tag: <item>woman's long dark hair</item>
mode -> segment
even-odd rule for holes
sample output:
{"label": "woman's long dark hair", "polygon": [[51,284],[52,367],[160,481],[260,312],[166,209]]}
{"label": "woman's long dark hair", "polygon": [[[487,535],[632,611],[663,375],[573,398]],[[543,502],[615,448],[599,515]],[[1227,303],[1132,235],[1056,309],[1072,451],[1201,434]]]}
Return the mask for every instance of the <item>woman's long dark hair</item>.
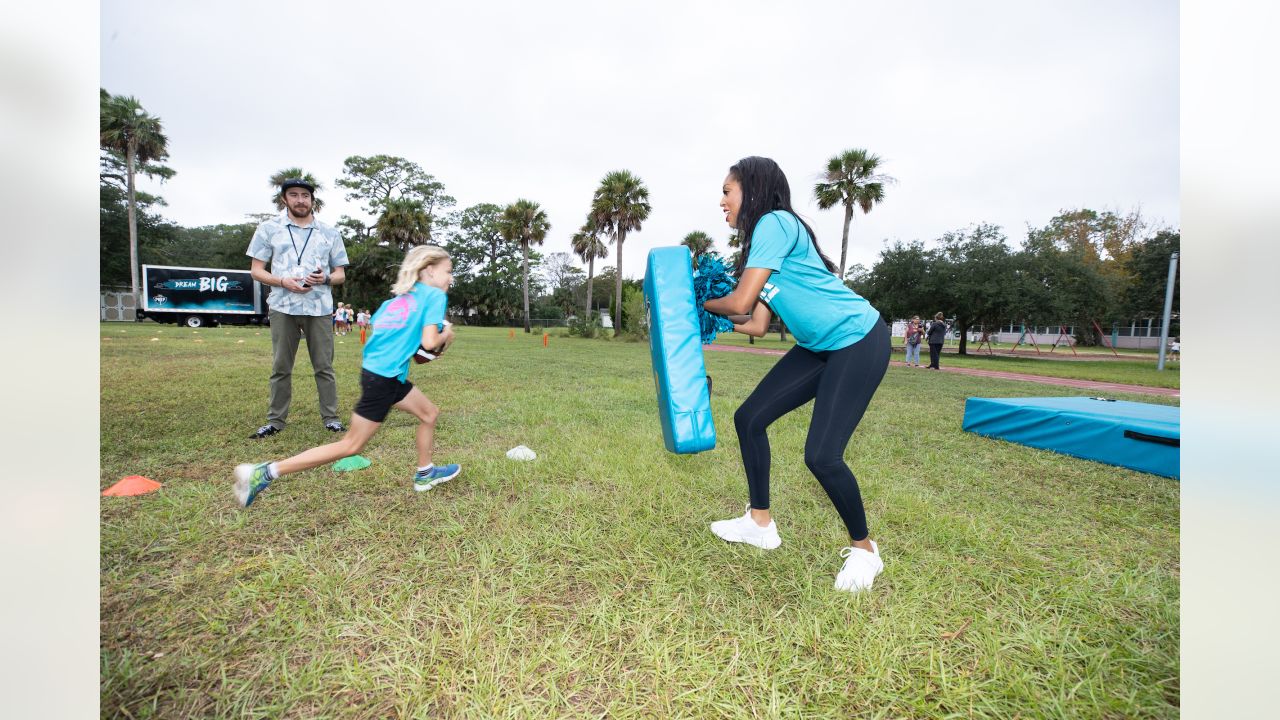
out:
{"label": "woman's long dark hair", "polygon": [[734,272],[736,277],[741,277],[749,257],[753,231],[759,220],[769,212],[780,210],[792,214],[803,227],[828,270],[837,274],[837,266],[819,249],[813,229],[791,208],[789,182],[779,166],[772,159],[756,156],[750,156],[740,160],[729,169],[729,174],[741,184],[742,200],[737,216],[737,231],[740,237],[739,256]]}

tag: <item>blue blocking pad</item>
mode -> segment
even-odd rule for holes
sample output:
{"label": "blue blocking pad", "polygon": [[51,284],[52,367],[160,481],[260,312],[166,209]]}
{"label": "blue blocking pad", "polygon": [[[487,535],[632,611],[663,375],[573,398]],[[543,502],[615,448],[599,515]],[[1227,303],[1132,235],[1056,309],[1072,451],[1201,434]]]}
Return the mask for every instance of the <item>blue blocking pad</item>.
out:
{"label": "blue blocking pad", "polygon": [[1179,479],[1180,407],[1085,397],[1047,397],[1039,398],[967,398],[962,430],[1073,456],[1173,478]]}
{"label": "blue blocking pad", "polygon": [[648,314],[650,345],[660,419],[666,450],[680,454],[691,454],[715,448],[716,439],[701,343],[701,331],[695,304],[691,254],[686,246],[654,248],[649,252],[643,290]]}

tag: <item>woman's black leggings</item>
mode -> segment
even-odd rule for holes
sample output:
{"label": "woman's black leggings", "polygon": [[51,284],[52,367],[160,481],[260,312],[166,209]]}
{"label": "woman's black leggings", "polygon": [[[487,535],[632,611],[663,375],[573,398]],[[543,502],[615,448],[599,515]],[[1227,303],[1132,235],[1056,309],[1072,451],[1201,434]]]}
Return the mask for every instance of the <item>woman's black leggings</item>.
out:
{"label": "woman's black leggings", "polygon": [[815,403],[805,446],[804,462],[822,485],[845,523],[852,540],[865,540],[868,535],[865,513],[856,478],[843,460],[844,450],[886,371],[890,355],[890,334],[884,323],[879,321],[869,334],[851,346],[836,351],[814,352],[796,345],[768,372],[734,416],[750,493],[751,508],[769,509],[770,447],[765,429],[777,419],[813,399]]}

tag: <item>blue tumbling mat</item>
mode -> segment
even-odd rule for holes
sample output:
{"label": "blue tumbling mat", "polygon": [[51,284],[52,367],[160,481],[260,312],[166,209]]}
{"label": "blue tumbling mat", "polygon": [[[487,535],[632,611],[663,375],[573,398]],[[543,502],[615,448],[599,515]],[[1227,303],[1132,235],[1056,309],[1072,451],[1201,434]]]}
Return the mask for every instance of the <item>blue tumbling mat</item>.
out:
{"label": "blue tumbling mat", "polygon": [[1180,408],[1172,406],[1084,397],[1045,397],[1041,398],[967,398],[962,430],[1055,452],[1173,478],[1179,478]]}
{"label": "blue tumbling mat", "polygon": [[691,254],[686,246],[654,248],[649,252],[643,290],[648,314],[650,345],[662,432],[666,449],[674,453],[691,454],[715,448],[716,438],[710,405],[710,397],[701,344],[701,329],[695,303]]}

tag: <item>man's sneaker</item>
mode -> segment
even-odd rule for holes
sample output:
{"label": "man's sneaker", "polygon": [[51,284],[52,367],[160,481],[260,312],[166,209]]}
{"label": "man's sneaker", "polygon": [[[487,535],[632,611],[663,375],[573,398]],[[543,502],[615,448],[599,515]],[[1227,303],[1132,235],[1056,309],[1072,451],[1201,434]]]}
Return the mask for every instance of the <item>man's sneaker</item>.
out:
{"label": "man's sneaker", "polygon": [[745,543],[768,550],[777,548],[782,543],[776,527],[776,522],[771,519],[768,527],[761,527],[751,518],[749,505],[745,514],[741,517],[713,522],[710,526],[711,531],[719,537],[729,542],[738,542]]}
{"label": "man's sneaker", "polygon": [[855,547],[846,547],[841,550],[841,556],[846,558],[844,565],[837,575],[835,581],[835,589],[844,591],[855,592],[871,588],[875,577],[884,569],[884,564],[879,554],[877,543],[871,541],[873,551],[868,551]]}
{"label": "man's sneaker", "polygon": [[442,465],[435,466],[422,476],[415,475],[414,482],[414,490],[419,492],[429,490],[438,485],[454,478],[461,472],[461,467],[457,464]]}
{"label": "man's sneaker", "polygon": [[252,504],[257,495],[268,487],[271,481],[268,477],[267,468],[269,463],[262,463],[258,464],[240,464],[235,468],[234,473],[236,479],[234,490],[237,501],[243,508]]}
{"label": "man's sneaker", "polygon": [[345,432],[346,428],[340,421],[335,420],[324,424],[325,429],[335,433]]}
{"label": "man's sneaker", "polygon": [[261,439],[275,434],[280,432],[280,429],[271,424],[267,424],[257,429],[254,433],[250,435],[250,439]]}

